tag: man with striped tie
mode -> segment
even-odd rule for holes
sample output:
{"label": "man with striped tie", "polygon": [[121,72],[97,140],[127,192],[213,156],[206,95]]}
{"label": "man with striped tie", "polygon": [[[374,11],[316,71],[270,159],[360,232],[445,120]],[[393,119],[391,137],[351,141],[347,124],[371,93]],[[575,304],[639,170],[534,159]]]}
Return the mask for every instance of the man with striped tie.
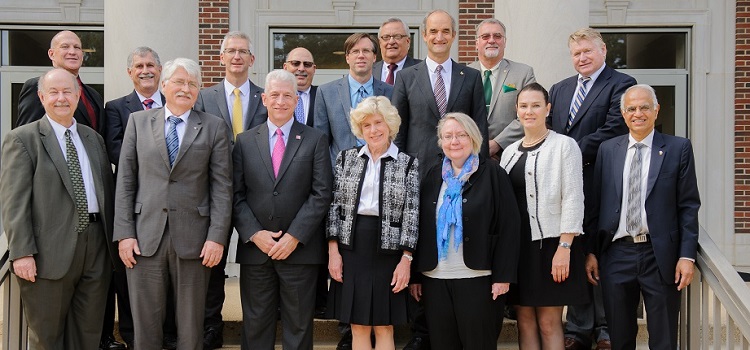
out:
{"label": "man with striped tie", "polygon": [[[616,71],[605,64],[607,50],[601,34],[590,28],[583,28],[570,35],[568,42],[574,69],[579,73],[557,83],[550,88],[550,101],[553,107],[547,119],[548,127],[556,132],[574,138],[578,143],[582,153],[585,203],[585,212],[584,223],[591,219],[591,210],[598,210],[590,204],[593,197],[593,171],[599,145],[604,141],[628,132],[620,110],[620,99],[625,90],[636,83],[635,79],[627,75]],[[609,337],[603,307],[600,287],[593,287],[593,303],[582,305],[572,305],[568,307],[565,337],[565,349],[590,349],[591,340],[597,343],[597,349],[609,349]]]}

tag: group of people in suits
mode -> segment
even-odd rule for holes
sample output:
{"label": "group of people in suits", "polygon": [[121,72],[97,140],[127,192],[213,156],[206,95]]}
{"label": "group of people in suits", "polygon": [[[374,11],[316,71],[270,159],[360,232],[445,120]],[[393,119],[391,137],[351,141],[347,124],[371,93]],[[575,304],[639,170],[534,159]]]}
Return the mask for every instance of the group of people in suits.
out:
{"label": "group of people in suits", "polygon": [[[394,17],[383,22],[376,39],[365,33],[354,33],[344,43],[348,75],[318,87],[312,85],[316,67],[310,50],[298,47],[288,53],[283,69],[268,73],[263,89],[248,79],[254,58],[250,37],[241,32],[229,32],[222,42],[220,57],[226,76],[219,84],[201,90],[201,69],[193,60],[178,58],[161,65],[157,52],[147,47],[136,48],[127,59],[134,92],[104,105],[100,95],[77,78],[82,60],[81,40],[71,31],[62,31],[52,39],[49,55],[55,69],[27,82],[22,89],[17,126],[3,141],[0,186],[2,218],[29,325],[31,347],[43,349],[214,349],[223,344],[224,269],[232,227],[237,231],[243,317],[242,348],[273,349],[276,318],[281,317],[284,348],[312,349],[312,317],[325,304],[329,315],[351,324],[336,349],[371,348],[369,333],[374,332],[376,349],[394,349],[392,325],[412,321],[413,336],[404,349],[493,349],[501,328],[505,299],[518,310],[519,340],[523,346],[578,349],[634,349],[637,330],[635,318],[639,295],[643,292],[651,333],[650,348],[676,348],[680,293],[692,280],[697,244],[697,214],[700,204],[690,141],[657,132],[659,106],[654,90],[605,65],[606,47],[599,33],[587,27],[571,34],[568,44],[576,74],[552,86],[549,93],[535,81],[532,67],[505,58],[506,27],[496,19],[483,20],[476,28],[477,61],[466,67],[450,59],[450,48],[457,34],[455,18],[441,9],[426,14],[420,32],[429,52],[423,61],[408,57],[410,37],[407,24]],[[114,294],[119,297],[120,344],[113,338]],[[332,279],[329,299],[320,301],[328,271]],[[560,322],[564,305],[568,306],[566,329]]]}

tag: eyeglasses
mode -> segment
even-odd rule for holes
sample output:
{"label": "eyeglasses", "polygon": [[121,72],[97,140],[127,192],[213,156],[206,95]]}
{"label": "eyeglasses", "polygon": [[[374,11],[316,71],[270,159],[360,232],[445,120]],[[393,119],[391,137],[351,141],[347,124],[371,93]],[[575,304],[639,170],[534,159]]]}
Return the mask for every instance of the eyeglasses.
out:
{"label": "eyeglasses", "polygon": [[638,109],[642,113],[646,113],[650,111],[653,107],[650,105],[642,105],[640,106],[628,106],[625,108],[625,112],[630,114],[631,113],[635,113]]}
{"label": "eyeglasses", "polygon": [[199,87],[198,83],[193,81],[175,80],[170,80],[172,79],[168,80],[170,82],[181,87],[187,86],[192,89],[198,89]]}
{"label": "eyeglasses", "polygon": [[237,49],[229,48],[231,49],[226,49],[225,48],[224,53],[229,55],[232,56],[236,55],[238,53],[242,56],[246,56],[251,54],[249,50],[245,49]]}
{"label": "eyeglasses", "polygon": [[395,35],[386,34],[386,35],[379,36],[382,40],[387,42],[391,40],[392,39],[396,39],[394,40],[399,41],[403,39],[404,38],[408,37],[408,35],[400,34],[393,34]]}
{"label": "eyeglasses", "polygon": [[449,141],[454,141],[452,140],[456,139],[460,141],[464,141],[468,140],[469,136],[468,134],[464,133],[460,133],[456,134],[446,134],[441,136],[441,139]]}
{"label": "eyeglasses", "polygon": [[305,68],[311,68],[314,64],[314,62],[306,61],[293,60],[285,61],[294,67],[298,67],[301,63]]}
{"label": "eyeglasses", "polygon": [[374,53],[374,51],[370,49],[364,48],[366,49],[356,49],[349,51],[349,54],[356,56],[359,56],[360,54],[369,55]]}
{"label": "eyeglasses", "polygon": [[504,35],[503,34],[498,32],[499,33],[487,33],[477,36],[481,39],[486,41],[490,39],[491,37],[498,41],[503,39],[504,37]]}

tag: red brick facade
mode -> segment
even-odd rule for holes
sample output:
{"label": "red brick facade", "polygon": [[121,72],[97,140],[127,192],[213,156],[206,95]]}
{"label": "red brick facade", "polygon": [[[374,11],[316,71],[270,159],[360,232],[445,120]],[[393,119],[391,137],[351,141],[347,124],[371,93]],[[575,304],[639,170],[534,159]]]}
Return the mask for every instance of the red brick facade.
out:
{"label": "red brick facade", "polygon": [[736,3],[736,39],[735,58],[736,62],[735,77],[735,198],[734,204],[735,210],[735,234],[750,233],[750,1],[737,1]]}
{"label": "red brick facade", "polygon": [[199,64],[201,65],[203,77],[203,84],[208,86],[213,85],[221,81],[224,75],[224,67],[220,65],[220,48],[222,39],[229,29],[229,0],[200,0],[199,5]]}
{"label": "red brick facade", "polygon": [[458,30],[458,44],[459,53],[458,62],[467,64],[476,61],[476,51],[475,47],[476,25],[483,20],[494,17],[494,6],[495,0],[459,0]]}

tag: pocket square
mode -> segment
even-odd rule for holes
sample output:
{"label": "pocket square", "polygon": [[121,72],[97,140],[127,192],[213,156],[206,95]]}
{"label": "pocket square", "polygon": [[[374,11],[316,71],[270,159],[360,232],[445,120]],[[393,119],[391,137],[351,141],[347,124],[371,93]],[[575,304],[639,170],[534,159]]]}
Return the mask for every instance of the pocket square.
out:
{"label": "pocket square", "polygon": [[517,90],[515,84],[508,84],[502,86],[502,92],[505,93],[515,91]]}

